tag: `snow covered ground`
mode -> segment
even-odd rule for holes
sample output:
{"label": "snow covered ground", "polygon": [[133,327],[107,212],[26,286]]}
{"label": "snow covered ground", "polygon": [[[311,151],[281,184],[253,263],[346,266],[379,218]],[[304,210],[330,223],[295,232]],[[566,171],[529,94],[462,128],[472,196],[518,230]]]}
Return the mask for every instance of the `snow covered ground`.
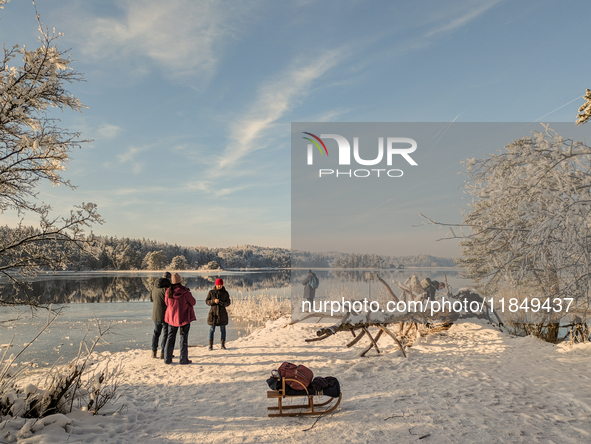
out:
{"label": "snow covered ground", "polygon": [[[0,425],[0,442],[31,443],[99,442],[104,443],[275,443],[279,442],[340,443],[591,443],[591,345],[551,345],[531,337],[514,338],[478,321],[455,324],[450,330],[422,338],[410,349],[407,360],[384,338],[379,342],[386,352],[379,356],[373,350],[366,359],[357,356],[365,341],[349,350],[343,345],[352,338],[348,333],[340,333],[323,341],[307,344],[303,339],[314,337],[318,325],[300,324],[283,328],[288,321],[281,319],[248,336],[229,343],[228,351],[190,348],[191,366],[164,365],[162,361],[151,359],[149,351],[134,350],[116,354],[124,363],[125,381],[119,390],[120,396],[110,415],[93,417],[86,412],[78,411],[68,415],[54,415],[38,422],[15,419]],[[267,407],[275,401],[266,399],[266,377],[284,361],[307,365],[317,375],[339,377],[344,397],[339,409],[315,422],[317,417],[267,418]]]}

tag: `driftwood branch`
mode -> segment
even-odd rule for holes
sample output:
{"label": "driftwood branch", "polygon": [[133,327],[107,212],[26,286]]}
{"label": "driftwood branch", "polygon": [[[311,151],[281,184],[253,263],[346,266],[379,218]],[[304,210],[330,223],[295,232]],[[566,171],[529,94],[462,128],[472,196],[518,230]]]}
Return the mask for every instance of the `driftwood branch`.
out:
{"label": "driftwood branch", "polygon": [[[315,323],[319,323],[322,319],[327,318],[336,318],[333,316],[327,315],[323,313],[311,313],[300,319],[297,319],[283,326],[282,328],[285,328],[311,318],[317,318]],[[344,317],[339,320],[340,322],[344,322],[348,316],[349,314],[348,312]]]}
{"label": "driftwood branch", "polygon": [[443,273],[444,279],[445,279],[445,283],[446,293],[448,297],[453,297],[453,291],[451,287],[448,283],[446,273]]}
{"label": "driftwood branch", "polygon": [[394,334],[384,326],[380,325],[379,327],[381,331],[389,335],[396,342],[405,358],[407,357],[406,353],[402,344]]}
{"label": "driftwood branch", "polygon": [[304,341],[309,342],[313,342],[320,341],[327,338],[328,337],[332,335],[328,334],[325,334],[325,335],[315,338],[307,339]]}
{"label": "driftwood branch", "polygon": [[368,330],[364,328],[364,329],[366,333],[369,337],[371,341],[371,344],[365,349],[361,352],[359,356],[364,357],[367,352],[373,348],[375,348],[376,352],[379,354],[381,353],[377,345],[377,342],[380,338],[384,331],[380,330],[379,330],[375,338],[375,340],[372,336]]}
{"label": "driftwood branch", "polygon": [[[435,331],[445,330],[458,320],[468,318],[477,318],[486,319],[492,322],[488,306],[486,312],[455,311],[455,302],[446,301],[447,309],[443,303],[443,299],[439,301],[416,297],[411,288],[407,288],[401,284],[395,283],[403,292],[400,298],[394,293],[389,285],[375,272],[374,277],[383,284],[397,306],[401,303],[412,304],[400,312],[388,309],[389,313],[384,313],[377,319],[369,319],[369,311],[365,317],[354,311],[346,313],[337,323],[330,327],[319,328],[316,332],[316,338],[306,339],[306,342],[314,342],[323,340],[341,331],[349,331],[354,338],[346,346],[350,348],[359,342],[365,337],[369,338],[370,343],[361,351],[360,356],[365,356],[373,347],[379,355],[378,341],[384,333],[391,337],[406,359],[406,348],[410,347],[419,334],[419,323],[432,332],[436,322]],[[445,284],[448,296],[456,300],[463,299],[465,308],[467,302],[473,299],[471,294],[462,298],[461,292],[455,297],[444,273]],[[377,326],[378,330],[374,338],[368,329]],[[397,335],[387,327],[393,325],[398,325]],[[484,300],[478,295],[479,305]],[[318,315],[310,314],[303,319]],[[434,311],[434,303],[438,304]],[[439,311],[443,308],[449,311]],[[407,301],[407,294],[411,300]],[[498,315],[494,312],[499,322]],[[359,334],[355,334],[356,330]]]}
{"label": "driftwood branch", "polygon": [[410,300],[415,301],[419,300],[419,299],[421,296],[421,294],[415,295],[412,290],[411,288],[406,288],[401,285],[397,282],[395,282],[398,287],[407,295],[410,297]]}
{"label": "driftwood branch", "polygon": [[408,336],[409,333],[413,326],[417,327],[418,330],[418,327],[416,323],[412,322],[410,322],[408,327],[406,331],[403,336]]}
{"label": "driftwood branch", "polygon": [[[358,342],[364,337],[365,333],[365,331],[363,330],[361,330],[360,334],[352,341],[346,345],[349,348],[356,344]],[[352,330],[351,330],[352,332],[354,331]]]}
{"label": "driftwood branch", "polygon": [[385,286],[387,290],[390,294],[394,301],[398,303],[399,301],[399,299],[389,286],[387,282],[386,282],[380,277],[378,273],[375,274],[375,275],[378,280]]}

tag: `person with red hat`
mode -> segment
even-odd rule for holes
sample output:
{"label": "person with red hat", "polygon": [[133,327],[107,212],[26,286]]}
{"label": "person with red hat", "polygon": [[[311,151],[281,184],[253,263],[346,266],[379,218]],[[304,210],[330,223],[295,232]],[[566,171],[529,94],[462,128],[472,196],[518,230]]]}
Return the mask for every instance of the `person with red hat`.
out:
{"label": "person with red hat", "polygon": [[165,354],[165,364],[172,364],[173,351],[175,344],[177,331],[180,329],[180,364],[185,365],[193,363],[188,358],[188,335],[190,327],[190,323],[196,319],[195,313],[193,307],[196,302],[189,289],[182,285],[182,278],[178,273],[174,273],[171,278],[172,285],[166,290],[165,301],[167,308],[165,314],[165,321],[169,326],[169,335],[166,343]]}
{"label": "person with red hat", "polygon": [[220,325],[221,337],[221,349],[226,350],[225,344],[226,338],[226,326],[228,323],[228,314],[226,309],[231,303],[230,297],[224,286],[223,279],[219,278],[215,282],[215,287],[211,290],[210,290],[206,299],[206,304],[211,307],[208,316],[208,325],[210,325],[209,336],[209,350],[213,350],[213,346],[215,327]]}

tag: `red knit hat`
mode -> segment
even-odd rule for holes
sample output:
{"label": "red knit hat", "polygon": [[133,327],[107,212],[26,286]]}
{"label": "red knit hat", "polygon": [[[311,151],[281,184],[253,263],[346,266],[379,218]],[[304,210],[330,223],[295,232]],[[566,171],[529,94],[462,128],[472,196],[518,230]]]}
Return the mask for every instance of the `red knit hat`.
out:
{"label": "red knit hat", "polygon": [[216,285],[221,285],[223,286],[224,284],[223,279],[219,278],[215,281],[215,285],[218,286]]}

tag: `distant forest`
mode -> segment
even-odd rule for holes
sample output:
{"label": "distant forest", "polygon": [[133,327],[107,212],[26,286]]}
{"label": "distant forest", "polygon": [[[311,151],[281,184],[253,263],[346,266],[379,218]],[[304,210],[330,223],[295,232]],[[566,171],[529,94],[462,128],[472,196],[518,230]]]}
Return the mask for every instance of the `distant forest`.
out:
{"label": "distant forest", "polygon": [[456,264],[453,258],[436,257],[429,255],[422,254],[414,256],[385,256],[373,254],[350,254],[334,252],[326,253],[316,253],[295,251],[291,253],[293,266],[298,268],[302,267],[309,268],[315,267],[320,268],[359,268],[388,269],[414,267],[454,267]]}
{"label": "distant forest", "polygon": [[[335,268],[376,268],[385,269],[415,267],[452,267],[456,265],[453,259],[437,257],[422,254],[417,256],[381,256],[373,254],[349,254],[333,252],[325,253],[314,253],[290,250],[282,248],[261,247],[252,245],[234,246],[225,248],[185,247],[149,240],[99,236],[95,238],[91,251],[87,252],[71,247],[67,253],[70,260],[67,270],[73,271],[90,270],[202,270],[254,268]],[[5,226],[0,228],[0,235],[16,229]]]}

